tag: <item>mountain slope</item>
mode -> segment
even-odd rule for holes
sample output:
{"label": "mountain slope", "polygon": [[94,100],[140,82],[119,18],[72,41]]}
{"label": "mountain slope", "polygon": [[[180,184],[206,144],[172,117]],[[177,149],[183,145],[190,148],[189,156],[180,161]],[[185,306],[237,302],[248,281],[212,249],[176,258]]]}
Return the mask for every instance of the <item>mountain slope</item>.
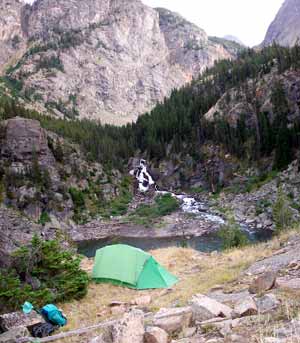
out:
{"label": "mountain slope", "polygon": [[[169,94],[172,89],[180,87],[202,71],[213,64],[215,60],[235,57],[235,52],[222,44],[209,39],[205,32],[176,14],[163,9],[153,9],[144,5],[138,0],[123,1],[119,0],[66,0],[60,1],[38,0],[31,6],[20,7],[21,24],[19,36],[27,42],[27,51],[17,63],[13,63],[20,50],[10,54],[0,52],[2,63],[12,61],[6,76],[13,84],[17,83],[20,94],[35,103],[35,107],[46,113],[73,118],[87,118],[99,120],[104,123],[123,124],[137,119],[140,114],[147,111]],[[12,33],[5,41],[6,46],[11,45]]]}
{"label": "mountain slope", "polygon": [[280,45],[285,46],[291,46],[295,45],[297,41],[300,37],[300,0],[285,0],[276,17],[270,26],[268,30],[265,38],[262,44],[264,46],[271,45],[274,41]]}

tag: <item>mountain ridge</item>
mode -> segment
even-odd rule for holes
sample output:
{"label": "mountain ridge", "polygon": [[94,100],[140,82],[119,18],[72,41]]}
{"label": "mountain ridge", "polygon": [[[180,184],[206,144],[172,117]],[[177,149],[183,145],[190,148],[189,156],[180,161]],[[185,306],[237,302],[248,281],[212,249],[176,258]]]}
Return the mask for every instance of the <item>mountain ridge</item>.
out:
{"label": "mountain ridge", "polygon": [[270,45],[274,42],[280,45],[285,46],[291,46],[295,45],[300,38],[300,0],[285,0],[278,12],[275,18],[268,28],[264,41],[262,42],[262,46]]}
{"label": "mountain ridge", "polygon": [[[10,54],[2,53],[2,65],[10,61],[10,66],[5,76],[20,86],[19,92],[37,107],[39,111],[59,117],[95,119],[105,123],[121,125],[136,120],[139,115],[152,109],[154,105],[170,95],[171,90],[180,87],[213,64],[215,60],[235,57],[235,51],[218,42],[210,40],[204,31],[173,12],[161,9],[156,10],[144,5],[138,0],[132,0],[125,6],[123,2],[118,0],[91,0],[84,2],[73,0],[56,1],[38,0],[31,5],[14,7],[14,0],[10,0],[13,8],[15,8],[14,17],[19,19],[17,35],[20,47],[13,49],[12,36],[15,21],[10,20],[4,28],[10,34],[9,38],[2,42],[3,49],[9,45]],[[20,59],[18,53],[22,55],[24,48],[26,51]]]}

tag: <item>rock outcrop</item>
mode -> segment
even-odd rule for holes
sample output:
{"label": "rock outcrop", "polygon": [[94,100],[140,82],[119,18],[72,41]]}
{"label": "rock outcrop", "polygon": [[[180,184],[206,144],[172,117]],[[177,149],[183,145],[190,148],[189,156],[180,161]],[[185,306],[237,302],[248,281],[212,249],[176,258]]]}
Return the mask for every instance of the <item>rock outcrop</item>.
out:
{"label": "rock outcrop", "polygon": [[44,130],[38,121],[16,117],[1,123],[0,130],[0,200],[6,205],[20,211],[31,219],[37,222],[44,216],[43,224],[51,221],[55,228],[62,229],[62,222],[69,223],[76,211],[76,207],[80,207],[80,216],[84,212],[85,205],[83,195],[79,192],[91,190],[91,198],[100,202],[109,200],[118,194],[118,184],[121,178],[119,172],[114,170],[109,178],[99,163],[93,162],[87,162],[82,153],[77,146],[68,143],[55,134]]}
{"label": "rock outcrop", "polygon": [[264,46],[270,45],[275,42],[283,46],[294,46],[300,38],[300,0],[285,0],[276,17],[269,27],[264,40],[262,44]]}
{"label": "rock outcrop", "polygon": [[149,110],[157,103],[169,95],[172,89],[180,87],[202,71],[213,64],[215,60],[235,57],[235,52],[218,41],[211,40],[204,31],[176,14],[163,9],[153,9],[145,5],[139,0],[122,1],[118,0],[60,1],[38,0],[32,6],[10,5],[14,10],[14,19],[7,28],[0,28],[4,32],[0,38],[0,44],[11,45],[15,35],[20,36],[27,44],[27,52],[20,56],[24,50],[18,49],[14,55],[12,48],[0,53],[0,64],[6,63],[13,54],[7,75],[10,80],[17,80],[21,93],[35,103],[35,109],[63,117],[96,119],[104,123],[122,124],[136,120],[139,115]]}

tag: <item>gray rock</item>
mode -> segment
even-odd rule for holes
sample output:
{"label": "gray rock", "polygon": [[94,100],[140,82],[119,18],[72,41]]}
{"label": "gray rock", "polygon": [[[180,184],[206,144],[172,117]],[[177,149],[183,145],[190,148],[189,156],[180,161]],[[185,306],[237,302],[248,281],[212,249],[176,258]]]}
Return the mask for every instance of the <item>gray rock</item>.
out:
{"label": "gray rock", "polygon": [[143,343],[145,330],[144,327],[144,315],[142,311],[138,310],[133,310],[132,312],[126,313],[119,323],[115,325],[112,329],[112,343]]}
{"label": "gray rock", "polygon": [[280,304],[280,302],[276,297],[274,294],[267,294],[260,298],[258,298],[256,299],[256,303],[258,310],[259,313],[266,313],[272,310],[277,308]]}
{"label": "gray rock", "polygon": [[289,289],[296,290],[300,289],[300,278],[294,278],[290,279],[282,278],[278,278],[277,283],[277,284],[280,288],[284,288]]}
{"label": "gray rock", "polygon": [[233,313],[233,317],[236,318],[254,315],[256,315],[258,312],[257,306],[255,302],[252,297],[249,296],[239,302],[235,305]]}
{"label": "gray rock", "polygon": [[164,330],[158,327],[147,327],[144,336],[144,343],[168,343],[169,338],[168,333]]}
{"label": "gray rock", "polygon": [[217,317],[230,317],[231,315],[232,310],[230,307],[223,304],[202,294],[196,294],[198,295],[194,296],[190,302],[193,314],[193,319],[198,321],[202,321],[210,319]]}
{"label": "gray rock", "polygon": [[17,312],[9,313],[0,315],[0,328],[5,331],[12,330],[13,330],[17,327],[30,327],[36,324],[40,323],[44,323],[45,321],[43,317],[35,312],[36,311],[32,311],[28,314],[24,314],[23,312],[19,311]]}
{"label": "gray rock", "polygon": [[23,337],[27,337],[31,336],[28,330],[25,326],[17,326],[19,327],[14,327],[10,330],[5,332],[2,334],[0,334],[0,343],[16,343],[18,339],[22,338]]}
{"label": "gray rock", "polygon": [[185,328],[189,327],[192,322],[192,318],[193,316],[191,307],[185,307],[181,308],[172,308],[166,309],[168,308],[159,309],[161,310],[154,315],[153,325],[161,328],[170,334],[177,333],[181,331]]}
{"label": "gray rock", "polygon": [[262,292],[267,291],[271,289],[275,286],[277,274],[275,272],[269,271],[256,278],[252,283],[249,288],[249,292],[253,294]]}

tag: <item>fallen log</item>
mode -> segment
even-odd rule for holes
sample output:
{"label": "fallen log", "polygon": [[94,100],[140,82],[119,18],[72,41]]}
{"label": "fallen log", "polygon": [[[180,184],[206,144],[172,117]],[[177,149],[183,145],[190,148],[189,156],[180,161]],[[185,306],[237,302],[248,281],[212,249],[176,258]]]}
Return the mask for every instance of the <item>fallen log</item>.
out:
{"label": "fallen log", "polygon": [[[64,338],[82,334],[98,329],[108,327],[117,323],[117,320],[114,320],[105,322],[99,324],[74,330],[54,335],[48,337],[40,338],[38,340],[39,343],[50,342],[52,342],[60,339],[64,339]],[[31,337],[24,337],[17,340],[17,343],[36,342],[37,343],[37,338]]]}

